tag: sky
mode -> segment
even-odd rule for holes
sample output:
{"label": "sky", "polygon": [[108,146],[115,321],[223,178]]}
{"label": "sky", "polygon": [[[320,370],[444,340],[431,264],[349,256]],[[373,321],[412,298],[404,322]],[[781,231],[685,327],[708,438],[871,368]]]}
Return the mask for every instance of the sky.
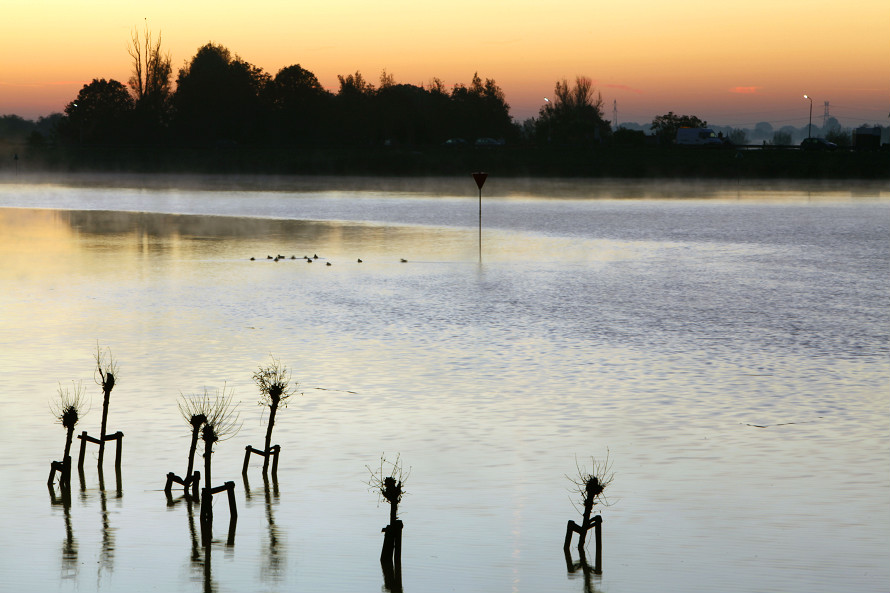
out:
{"label": "sky", "polygon": [[447,85],[470,82],[474,73],[494,80],[503,89],[516,121],[536,115],[558,80],[587,76],[602,95],[606,120],[645,123],[666,112],[696,115],[714,125],[752,128],[759,122],[800,127],[808,124],[810,104],[803,94],[813,98],[813,124],[822,124],[827,100],[830,114],[847,127],[863,124],[890,125],[890,5],[887,0],[748,0],[739,3],[708,0],[550,0],[452,0],[434,3],[411,0],[322,0],[188,1],[152,0],[139,9],[134,2],[33,0],[5,3],[0,15],[0,114],[15,114],[30,119],[60,111],[95,77],[127,82],[133,65],[126,48],[135,29],[161,33],[163,50],[171,55],[175,74],[207,41],[217,43],[274,76],[282,68],[296,63],[313,72],[328,90],[338,90],[338,76],[358,72],[375,84],[384,70],[399,83],[422,85],[437,77]]}

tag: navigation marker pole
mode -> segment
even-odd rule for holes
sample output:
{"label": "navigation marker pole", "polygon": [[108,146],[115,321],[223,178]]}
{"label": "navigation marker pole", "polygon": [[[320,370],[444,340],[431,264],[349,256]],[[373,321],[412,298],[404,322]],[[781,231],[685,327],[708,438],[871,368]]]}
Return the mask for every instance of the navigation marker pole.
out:
{"label": "navigation marker pole", "polygon": [[488,174],[484,172],[474,172],[472,175],[479,189],[479,200],[478,217],[479,221],[478,232],[479,254],[479,262],[482,263],[482,248],[481,250],[482,242],[482,188],[486,179]]}

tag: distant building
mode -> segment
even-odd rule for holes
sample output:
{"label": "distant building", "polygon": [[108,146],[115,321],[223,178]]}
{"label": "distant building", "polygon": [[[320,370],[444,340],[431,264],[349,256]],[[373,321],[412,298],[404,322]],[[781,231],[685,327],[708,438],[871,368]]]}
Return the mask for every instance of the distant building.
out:
{"label": "distant building", "polygon": [[880,149],[881,141],[882,128],[877,126],[873,127],[862,126],[852,131],[852,144],[854,148],[861,149]]}

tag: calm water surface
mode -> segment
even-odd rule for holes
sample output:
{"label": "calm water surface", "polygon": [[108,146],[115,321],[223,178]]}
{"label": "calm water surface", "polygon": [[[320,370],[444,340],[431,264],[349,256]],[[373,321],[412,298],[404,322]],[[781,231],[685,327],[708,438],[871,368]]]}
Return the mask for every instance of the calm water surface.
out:
{"label": "calm water surface", "polygon": [[[0,184],[0,591],[380,591],[384,585],[378,557],[388,513],[365,483],[382,452],[412,467],[400,513],[404,523],[403,582],[405,592],[437,592],[886,591],[890,583],[890,339],[890,195],[887,191],[560,183],[527,184],[490,179],[485,188],[482,265],[478,262],[476,190],[430,179],[417,189],[312,184],[286,192]],[[215,499],[214,542],[208,553],[198,542],[196,512],[183,500],[169,507],[162,491],[166,472],[184,473],[190,432],[177,409],[177,397],[227,385],[240,401],[242,430],[214,453],[214,482],[235,481],[239,517],[232,546],[227,544],[226,496]],[[65,435],[47,408],[59,384],[82,379],[93,406],[77,428],[98,434],[103,402],[91,369],[97,343],[110,347],[120,367],[109,413],[109,432],[124,431],[123,468],[119,480],[109,459],[101,481],[90,449],[83,484],[74,476],[71,505],[55,503],[45,484],[51,460],[61,458]],[[590,577],[568,571],[561,547],[567,519],[579,520],[565,475],[609,453],[615,475],[603,515],[603,574]],[[293,369],[302,394],[278,415],[273,440],[283,447],[278,482],[264,484],[258,460],[240,477],[244,446],[262,446],[266,420],[250,375],[272,354]],[[318,261],[265,259],[277,255],[319,255]]]}

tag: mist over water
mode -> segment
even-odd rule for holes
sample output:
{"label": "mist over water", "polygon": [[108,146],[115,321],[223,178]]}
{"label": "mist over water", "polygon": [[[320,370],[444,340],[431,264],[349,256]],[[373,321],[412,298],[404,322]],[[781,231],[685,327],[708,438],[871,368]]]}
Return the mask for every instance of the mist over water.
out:
{"label": "mist over water", "polygon": [[[615,474],[604,509],[604,572],[592,581],[596,591],[884,591],[888,582],[890,422],[890,312],[886,276],[890,253],[890,204],[882,191],[715,188],[643,187],[612,182],[608,191],[569,181],[534,186],[491,179],[483,191],[483,264],[478,263],[476,192],[467,191],[426,179],[423,190],[312,185],[293,191],[0,185],[0,430],[1,570],[9,590],[376,591],[384,585],[378,559],[387,512],[364,483],[382,453],[400,456],[411,472],[399,513],[405,524],[403,563],[404,591],[584,591],[584,578],[567,572],[561,548],[567,519],[580,519],[568,496],[575,465],[609,453]],[[239,518],[234,546],[226,546],[226,496],[217,497],[210,571],[183,502],[168,508],[162,491],[166,472],[184,472],[190,431],[175,406],[178,395],[223,387],[234,388],[244,427],[214,452],[214,482],[235,480]],[[52,503],[44,486],[50,461],[61,457],[65,434],[47,409],[59,383],[82,378],[93,407],[77,429],[97,432],[103,402],[91,372],[96,344],[110,347],[121,366],[109,413],[109,432],[125,432],[120,492],[109,457],[100,488],[93,450],[88,454],[83,491],[75,474],[70,509]],[[282,447],[277,493],[265,488],[257,460],[243,483],[240,473],[245,445],[261,446],[266,424],[250,374],[271,354],[292,368],[302,392],[277,416],[273,441]]]}

